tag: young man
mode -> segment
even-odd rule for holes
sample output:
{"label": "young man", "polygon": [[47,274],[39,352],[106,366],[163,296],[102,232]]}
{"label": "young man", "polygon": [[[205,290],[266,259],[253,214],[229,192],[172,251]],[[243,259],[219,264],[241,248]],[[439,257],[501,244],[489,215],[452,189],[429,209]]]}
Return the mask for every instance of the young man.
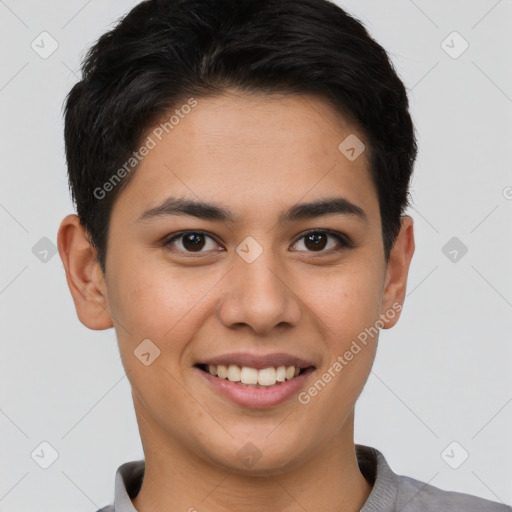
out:
{"label": "young man", "polygon": [[360,23],[327,0],[157,0],[142,2],[93,46],[84,63],[82,80],[71,90],[66,103],[65,136],[70,185],[78,215],[67,215],[59,228],[58,245],[79,320],[91,329],[115,328],[122,360],[130,385],[146,460],[124,463],[116,473],[115,502],[102,511],[320,511],[510,511],[510,507],[464,494],[448,492],[393,472],[378,449],[353,444],[354,407],[371,370],[380,328],[391,328],[400,316],[414,244],[412,218],[403,214],[417,148],[406,93],[386,54]]}

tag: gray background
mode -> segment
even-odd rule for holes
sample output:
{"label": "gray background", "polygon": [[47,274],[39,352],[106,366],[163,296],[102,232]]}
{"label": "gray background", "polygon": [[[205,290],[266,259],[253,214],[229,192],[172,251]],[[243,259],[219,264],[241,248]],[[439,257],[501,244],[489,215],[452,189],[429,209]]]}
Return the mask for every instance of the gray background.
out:
{"label": "gray background", "polygon": [[[353,0],[337,2],[364,22],[372,35],[387,49],[408,88],[420,146],[412,190],[417,247],[410,273],[408,293],[402,317],[394,329],[382,331],[377,359],[356,411],[356,441],[380,448],[395,471],[441,487],[512,504],[512,386],[510,330],[512,314],[512,225],[512,182],[510,145],[512,121],[512,1]],[[2,335],[0,403],[0,512],[73,510],[91,512],[113,500],[114,472],[122,462],[143,458],[129,388],[118,354],[114,331],[90,331],[78,322],[59,256],[52,253],[60,220],[73,209],[68,191],[63,145],[62,101],[74,82],[83,52],[136,1],[68,0],[64,1],[0,0],[0,141],[0,234],[2,241],[0,273],[0,308]],[[51,50],[50,39],[41,40],[43,30],[59,43],[56,51],[44,60],[30,45],[35,40],[39,52]],[[46,441],[59,455],[47,470],[39,466],[50,462],[51,450],[39,444]],[[464,41],[451,33],[456,30],[470,46],[460,55]],[[455,246],[442,249],[455,236]],[[462,256],[461,243],[469,250]]]}

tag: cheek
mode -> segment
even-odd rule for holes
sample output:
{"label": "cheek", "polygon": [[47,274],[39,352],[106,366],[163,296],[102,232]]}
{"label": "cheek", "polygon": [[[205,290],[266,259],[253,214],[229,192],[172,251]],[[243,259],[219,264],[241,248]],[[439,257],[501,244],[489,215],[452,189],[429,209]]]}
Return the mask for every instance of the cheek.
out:
{"label": "cheek", "polygon": [[165,264],[153,264],[153,266],[143,266],[138,262],[132,266],[128,263],[119,266],[110,274],[109,293],[109,308],[114,321],[122,359],[126,367],[138,371],[140,363],[134,356],[134,352],[143,341],[149,339],[154,343],[160,352],[154,364],[170,369],[174,372],[179,371],[180,360],[188,344],[212,308],[209,292],[219,280],[219,276],[207,274],[200,275],[198,269],[177,269]]}
{"label": "cheek", "polygon": [[369,376],[375,357],[378,339],[378,331],[373,327],[379,318],[378,295],[373,275],[364,279],[359,275],[341,277],[337,282],[332,278],[324,293],[318,293],[313,297],[316,316],[322,319],[317,323],[320,327],[326,354],[315,378],[299,397],[299,402],[310,412],[307,416],[311,424],[307,428],[313,442],[318,429],[324,430],[326,437],[334,435],[343,423],[355,404]]}
{"label": "cheek", "polygon": [[[319,286],[304,296],[317,321],[317,326],[328,354],[318,375],[320,380],[305,401],[318,396],[318,400],[314,400],[316,407],[336,410],[343,416],[356,401],[369,375],[375,356],[378,338],[378,330],[375,326],[380,317],[381,282],[383,269],[360,258],[360,264],[350,264],[343,268],[339,267],[316,281]],[[341,421],[341,417],[333,418],[334,423]]]}
{"label": "cheek", "polygon": [[175,324],[185,318],[208,290],[209,280],[200,278],[185,269],[176,269],[168,265],[155,263],[145,266],[138,262],[134,264],[126,264],[117,268],[112,280],[111,288],[114,293],[109,292],[111,312],[121,321],[127,324],[138,334],[150,337],[161,338],[173,328]]}
{"label": "cheek", "polygon": [[348,340],[356,336],[368,326],[373,325],[379,317],[381,291],[380,287],[381,277],[381,270],[371,265],[351,265],[334,269],[330,272],[324,272],[309,276],[307,279],[301,279],[304,300],[314,314],[322,331],[329,340],[333,348],[341,349]]}

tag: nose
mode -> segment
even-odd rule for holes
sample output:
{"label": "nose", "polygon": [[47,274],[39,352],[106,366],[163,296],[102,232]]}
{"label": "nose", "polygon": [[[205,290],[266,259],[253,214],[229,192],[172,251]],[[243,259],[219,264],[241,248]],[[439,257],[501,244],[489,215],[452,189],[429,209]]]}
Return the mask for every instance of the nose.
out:
{"label": "nose", "polygon": [[250,264],[239,257],[235,256],[234,267],[229,273],[224,281],[223,293],[217,307],[217,315],[223,325],[229,328],[241,329],[246,328],[250,329],[259,335],[266,334],[276,327],[284,328],[298,325],[302,312],[301,302],[294,292],[291,273],[286,271],[283,265],[279,265],[270,251],[265,251],[254,261]]}

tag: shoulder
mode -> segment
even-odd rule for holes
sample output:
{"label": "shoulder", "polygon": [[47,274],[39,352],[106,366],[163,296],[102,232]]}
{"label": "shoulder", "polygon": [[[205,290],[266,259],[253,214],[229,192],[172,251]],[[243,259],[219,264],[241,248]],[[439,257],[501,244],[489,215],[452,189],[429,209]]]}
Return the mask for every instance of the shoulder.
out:
{"label": "shoulder", "polygon": [[434,486],[407,476],[397,474],[393,471],[380,451],[372,447],[361,445],[356,445],[356,452],[360,469],[365,478],[374,485],[371,492],[361,512],[467,512],[512,512],[512,507],[475,496],[458,492],[446,491]]}
{"label": "shoulder", "polygon": [[460,512],[464,511],[479,512],[512,512],[512,508],[504,504],[491,501],[475,496],[462,493],[443,490],[434,486],[406,476],[397,475],[397,510],[401,510],[404,512],[432,512],[442,510],[445,512]]}
{"label": "shoulder", "polygon": [[97,512],[114,512],[114,508],[113,505],[108,505],[98,510]]}

